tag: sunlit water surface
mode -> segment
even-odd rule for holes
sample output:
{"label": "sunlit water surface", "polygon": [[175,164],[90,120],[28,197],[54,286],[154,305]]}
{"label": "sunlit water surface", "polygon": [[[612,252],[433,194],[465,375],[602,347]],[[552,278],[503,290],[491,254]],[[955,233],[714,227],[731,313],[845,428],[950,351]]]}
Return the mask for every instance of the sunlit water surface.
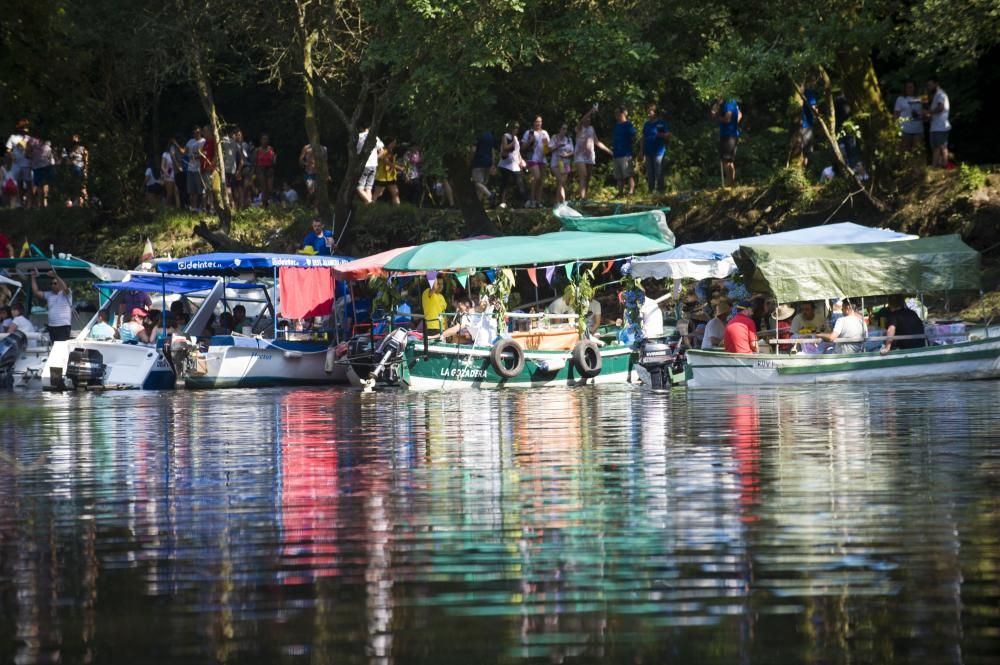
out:
{"label": "sunlit water surface", "polygon": [[312,389],[79,395],[0,393],[0,662],[125,663],[366,663],[595,662],[656,663],[996,663],[1000,648],[1000,381],[920,387],[844,387],[714,393],[650,393],[630,388],[417,394]]}

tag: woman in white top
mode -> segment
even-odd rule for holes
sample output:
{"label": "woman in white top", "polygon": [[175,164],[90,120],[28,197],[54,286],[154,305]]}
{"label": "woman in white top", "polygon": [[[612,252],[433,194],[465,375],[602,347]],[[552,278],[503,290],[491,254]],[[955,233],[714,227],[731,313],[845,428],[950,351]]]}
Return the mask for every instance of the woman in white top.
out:
{"label": "woman in white top", "polygon": [[500,150],[500,160],[498,164],[500,179],[499,197],[501,209],[506,207],[506,195],[510,184],[514,183],[523,198],[526,194],[522,171],[522,164],[523,160],[520,150],[520,143],[517,136],[519,125],[516,121],[512,121],[508,124],[507,131],[502,138]]}
{"label": "woman in white top", "polygon": [[901,125],[902,135],[902,149],[907,152],[920,147],[923,142],[924,127],[923,122],[923,105],[920,97],[916,95],[916,83],[908,79],[904,84],[904,92],[896,100],[894,106],[894,113]]}
{"label": "woman in white top", "polygon": [[547,131],[542,128],[543,121],[541,116],[536,116],[531,129],[527,130],[522,137],[522,142],[524,153],[527,157],[527,166],[531,176],[531,197],[527,202],[525,208],[543,207],[542,198],[542,191],[544,179],[544,169],[546,162],[546,154],[550,147],[550,137]]}
{"label": "woman in white top", "polygon": [[569,134],[568,125],[564,122],[558,133],[551,138],[550,145],[551,156],[550,161],[550,167],[557,183],[557,203],[565,202],[566,198],[566,177],[571,173],[574,154],[574,143],[572,138]]}
{"label": "woman in white top", "polygon": [[176,208],[180,208],[180,203],[179,194],[176,187],[176,166],[174,162],[174,158],[170,150],[171,146],[169,143],[161,155],[160,170],[162,182],[164,189],[167,204]]}
{"label": "woman in white top", "polygon": [[574,162],[576,166],[580,190],[579,198],[584,201],[587,197],[589,183],[596,160],[596,147],[611,155],[612,150],[600,141],[592,125],[591,117],[595,110],[596,106],[586,112],[579,121],[576,130],[576,138]]}

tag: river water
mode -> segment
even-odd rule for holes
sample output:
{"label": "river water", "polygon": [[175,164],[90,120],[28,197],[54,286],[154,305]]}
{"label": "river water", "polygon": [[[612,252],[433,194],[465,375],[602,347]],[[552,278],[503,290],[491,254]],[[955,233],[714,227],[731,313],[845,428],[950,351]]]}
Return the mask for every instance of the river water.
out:
{"label": "river water", "polygon": [[0,393],[0,662],[125,663],[513,663],[526,662],[703,663],[995,663],[1000,643],[1000,381],[920,387],[835,387],[708,393],[652,393],[630,388],[418,394],[315,389],[76,395]]}

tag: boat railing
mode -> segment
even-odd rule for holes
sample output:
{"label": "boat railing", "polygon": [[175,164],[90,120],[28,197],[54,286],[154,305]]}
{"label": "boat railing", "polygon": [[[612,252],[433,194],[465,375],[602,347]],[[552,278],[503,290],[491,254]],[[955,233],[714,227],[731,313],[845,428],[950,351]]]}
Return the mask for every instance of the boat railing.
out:
{"label": "boat railing", "polygon": [[968,339],[968,335],[942,334],[928,334],[896,335],[892,336],[880,335],[861,337],[839,337],[832,341],[817,337],[800,337],[783,339],[766,337],[761,340],[768,344],[779,347],[783,346],[794,347],[801,344],[841,344],[896,341],[915,340],[922,340],[932,345],[934,340],[952,340],[962,337]]}

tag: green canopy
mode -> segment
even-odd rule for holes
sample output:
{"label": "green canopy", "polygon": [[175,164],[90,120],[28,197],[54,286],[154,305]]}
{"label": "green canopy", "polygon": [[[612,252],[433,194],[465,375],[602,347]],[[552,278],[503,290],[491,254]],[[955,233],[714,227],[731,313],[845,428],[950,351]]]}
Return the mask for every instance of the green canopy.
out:
{"label": "green canopy", "polygon": [[433,242],[413,247],[392,258],[384,266],[385,270],[395,272],[478,269],[482,268],[551,265],[578,261],[628,257],[673,249],[673,234],[667,229],[662,211],[651,211],[637,214],[594,218],[586,217],[573,218],[570,224],[563,218],[564,226],[570,226],[574,229],[535,236],[508,236],[483,239]]}
{"label": "green canopy", "polygon": [[925,293],[955,290],[978,290],[980,286],[979,254],[955,235],[877,243],[821,245],[743,245],[733,254],[738,270],[745,276],[750,291],[771,291],[780,302],[842,297],[886,295],[898,293]]}
{"label": "green canopy", "polygon": [[567,206],[555,209],[554,213],[560,220],[564,231],[581,231],[611,233],[636,233],[654,238],[661,238],[674,246],[676,240],[673,233],[668,227],[665,213],[669,212],[669,208],[651,210],[613,215],[594,217],[580,215]]}

